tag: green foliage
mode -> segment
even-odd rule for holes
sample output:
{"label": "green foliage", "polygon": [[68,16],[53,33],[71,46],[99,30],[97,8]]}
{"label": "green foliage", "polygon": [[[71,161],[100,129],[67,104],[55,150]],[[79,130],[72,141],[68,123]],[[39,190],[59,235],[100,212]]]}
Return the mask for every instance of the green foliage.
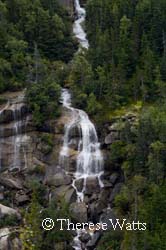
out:
{"label": "green foliage", "polygon": [[164,216],[166,187],[165,189],[165,178],[166,146],[165,142],[166,130],[166,115],[165,106],[154,105],[149,107],[145,106],[140,115],[139,121],[135,126],[135,130],[133,134],[133,127],[129,125],[121,127],[121,137],[120,141],[115,142],[111,145],[110,152],[110,159],[113,166],[120,167],[121,165],[125,176],[125,183],[120,192],[115,198],[113,206],[119,218],[126,218],[130,221],[137,220],[147,223],[147,230],[142,232],[123,232],[121,244],[123,250],[133,249],[144,249],[145,245],[149,250],[158,249],[164,249],[165,247],[164,235],[166,231]]}
{"label": "green foliage", "polygon": [[23,250],[37,250],[41,249],[42,242],[42,238],[41,219],[41,212],[40,214],[41,207],[37,200],[36,193],[33,193],[33,195],[29,209],[29,211],[25,213],[24,219],[25,223],[23,228],[21,230],[20,238],[22,242],[22,246]]}
{"label": "green foliage", "polygon": [[166,45],[166,28],[166,4],[164,0],[154,1],[155,0],[141,1],[121,0],[117,2],[116,0],[110,1],[91,0],[87,2],[87,12],[86,25],[88,37],[90,44],[90,48],[88,53],[78,54],[74,60],[71,71],[70,78],[74,92],[74,97],[77,93],[76,102],[80,107],[83,102],[85,110],[88,105],[85,99],[89,99],[89,94],[92,93],[96,96],[96,101],[102,104],[103,113],[106,106],[111,111],[134,101],[150,102],[155,101],[165,102],[165,76],[166,69],[165,65]]}
{"label": "green foliage", "polygon": [[54,145],[53,136],[54,135],[50,134],[44,133],[46,134],[42,134],[41,138],[41,142],[44,143],[45,146],[46,144],[45,151],[44,153],[47,154],[51,152],[53,148]]}
{"label": "green foliage", "polygon": [[55,228],[52,230],[48,232],[45,232],[45,240],[43,243],[43,248],[41,249],[46,249],[50,250],[52,249],[52,245],[59,242],[70,242],[72,238],[71,232],[64,229],[65,230],[60,230],[60,222],[57,222],[57,219],[62,218],[68,218],[70,219],[71,217],[68,204],[66,204],[64,200],[61,200],[57,205],[54,200],[52,202],[47,209],[44,210],[42,216],[45,218],[51,218],[54,220],[55,224]]}
{"label": "green foliage", "polygon": [[102,107],[100,103],[98,102],[97,101],[95,95],[92,93],[91,93],[88,98],[87,105],[87,110],[86,108],[87,112],[91,115],[94,115],[99,112],[101,111]]}
{"label": "green foliage", "polygon": [[40,126],[44,125],[44,122],[48,120],[56,117],[60,114],[59,111],[58,102],[60,95],[60,86],[57,84],[53,82],[48,82],[44,81],[42,85],[37,83],[33,84],[27,91],[27,98],[29,105],[31,112],[32,110],[33,118],[34,122],[37,127],[42,127]]}
{"label": "green foliage", "polygon": [[104,249],[110,250],[114,249],[115,250],[119,250],[121,249],[120,244],[121,246],[122,234],[122,233],[118,231],[113,231],[105,233],[104,237],[101,238],[103,239],[101,239],[97,248],[97,250],[106,250]]}
{"label": "green foliage", "polygon": [[[42,250],[46,249],[50,250],[59,242],[64,242],[68,243],[71,239],[71,235],[69,231],[63,230],[65,231],[60,231],[60,224],[56,223],[56,220],[60,218],[70,218],[69,212],[68,205],[66,205],[64,201],[62,201],[58,204],[53,203],[47,204],[47,208],[43,208],[39,202],[38,198],[38,194],[37,190],[34,190],[32,197],[31,203],[27,212],[25,213],[24,218],[24,226],[21,230],[21,232],[20,237],[22,242],[23,248],[23,250]],[[51,231],[47,231],[43,230],[42,225],[42,221],[46,218],[51,218],[54,220],[55,224],[55,228]]]}
{"label": "green foliage", "polygon": [[15,0],[13,1],[5,0],[0,2],[0,78],[0,92],[7,90],[17,90],[26,86],[26,76],[28,73],[29,60],[33,60],[33,50],[36,43],[43,59],[46,58],[50,61],[60,60],[67,62],[71,59],[76,47],[71,34],[72,29],[71,20],[66,10],[56,0],[46,3],[41,0],[32,1],[26,0]]}
{"label": "green foliage", "polygon": [[16,215],[15,215],[5,215],[0,221],[0,228],[12,226],[10,227],[14,226],[12,227],[17,226],[21,223],[18,221],[18,219]]}

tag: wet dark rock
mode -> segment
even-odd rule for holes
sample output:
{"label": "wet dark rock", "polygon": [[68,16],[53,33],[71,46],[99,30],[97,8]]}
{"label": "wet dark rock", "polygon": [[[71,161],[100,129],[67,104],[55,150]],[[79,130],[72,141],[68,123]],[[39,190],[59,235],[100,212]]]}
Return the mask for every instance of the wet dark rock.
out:
{"label": "wet dark rock", "polygon": [[88,195],[95,193],[93,192],[99,192],[100,190],[99,182],[97,177],[88,177],[86,180],[86,189],[85,194],[89,194]]}
{"label": "wet dark rock", "polygon": [[101,211],[100,212],[105,208],[108,206],[108,202],[110,194],[112,189],[108,188],[110,189],[105,188],[103,189],[102,189],[99,195],[99,197],[98,201],[96,205],[97,211]]}
{"label": "wet dark rock", "polygon": [[78,191],[79,192],[80,192],[84,189],[83,188],[84,179],[82,178],[83,179],[78,179],[75,181],[75,185]]}
{"label": "wet dark rock", "polygon": [[114,187],[109,198],[109,201],[112,203],[116,195],[119,194],[120,191],[123,185],[123,183],[117,183]]}
{"label": "wet dark rock", "polygon": [[108,180],[103,180],[103,184],[105,188],[112,188],[113,186],[113,184]]}
{"label": "wet dark rock", "polygon": [[110,182],[114,185],[117,181],[119,177],[119,174],[117,172],[113,172],[115,173],[111,174],[110,179],[109,177]]}
{"label": "wet dark rock", "polygon": [[69,146],[71,149],[78,150],[79,142],[79,138],[74,138],[70,140]]}
{"label": "wet dark rock", "polygon": [[107,225],[107,229],[109,230],[113,229],[113,227],[110,220],[112,220],[112,223],[115,224],[116,222],[116,217],[113,211],[114,210],[109,209],[105,209],[107,210],[101,215],[101,219],[102,223],[106,223]]}
{"label": "wet dark rock", "polygon": [[101,237],[102,233],[103,232],[98,231],[96,232],[95,233],[92,238],[86,245],[87,249],[92,250],[90,249],[94,250],[97,244]]}
{"label": "wet dark rock", "polygon": [[86,243],[91,240],[91,237],[89,233],[82,233],[80,237],[79,238],[81,242]]}
{"label": "wet dark rock", "polygon": [[[20,116],[22,119],[24,116],[28,114],[28,109],[26,105],[27,104],[22,103],[18,103],[20,104],[14,104],[8,108],[7,108],[1,113],[0,120],[0,124],[5,123],[9,123],[15,120],[20,120]],[[13,110],[15,110],[15,114],[14,116]]]}
{"label": "wet dark rock", "polygon": [[88,205],[88,218],[91,219],[89,220],[94,222],[92,223],[97,223],[100,219],[100,214],[102,210],[98,209],[97,205],[95,205],[97,204],[93,202],[93,203]]}
{"label": "wet dark rock", "polygon": [[85,203],[83,202],[79,202],[81,203],[74,202],[76,203],[72,203],[70,206],[70,209],[71,215],[74,221],[77,222],[83,223],[87,222],[88,218],[87,217],[87,207]]}

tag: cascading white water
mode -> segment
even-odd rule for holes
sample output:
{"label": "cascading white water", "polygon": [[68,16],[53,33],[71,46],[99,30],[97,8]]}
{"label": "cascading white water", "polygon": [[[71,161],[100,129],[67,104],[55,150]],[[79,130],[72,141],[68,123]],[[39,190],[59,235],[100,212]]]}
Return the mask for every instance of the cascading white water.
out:
{"label": "cascading white water", "polygon": [[[102,187],[102,184],[100,180],[100,175],[102,174],[103,166],[103,159],[102,154],[100,150],[100,143],[99,143],[95,127],[89,119],[88,115],[82,110],[71,107],[71,97],[69,91],[66,89],[62,89],[61,101],[64,107],[71,111],[71,118],[70,122],[66,125],[65,130],[64,140],[62,149],[60,153],[60,165],[64,166],[67,161],[69,155],[70,145],[70,133],[73,128],[78,128],[79,132],[78,153],[76,164],[76,171],[74,175],[75,179],[73,182],[73,186],[77,192],[78,201],[83,201],[84,197],[84,192],[86,188],[86,178],[91,176],[94,177],[94,176],[98,177],[100,186]],[[79,193],[75,185],[75,181],[79,179],[84,179],[84,183],[82,191]]]}
{"label": "cascading white water", "polygon": [[[77,202],[84,202],[84,193],[86,189],[86,181],[88,177],[98,177],[100,187],[102,188],[103,184],[100,178],[103,172],[103,158],[102,154],[100,150],[100,143],[99,143],[95,127],[89,119],[88,115],[82,110],[73,108],[71,104],[71,97],[70,92],[66,89],[62,89],[61,100],[63,107],[67,108],[71,113],[71,118],[69,123],[65,127],[65,132],[63,146],[60,153],[60,157],[59,162],[61,167],[67,166],[70,149],[70,146],[72,142],[70,135],[72,129],[77,128],[79,132],[78,153],[76,163],[76,169],[72,186],[75,188],[77,195]],[[79,0],[74,0],[77,18],[74,23],[73,28],[73,32],[78,40],[81,48],[89,49],[89,43],[86,37],[86,34],[83,28],[83,24],[85,20],[86,14],[85,9],[80,6]],[[77,236],[73,240],[73,245],[72,245],[75,250],[79,250],[86,249],[84,246],[82,249],[82,243],[79,239],[83,231],[81,230],[77,230]],[[78,191],[76,184],[76,180],[83,179],[83,187],[81,191]]]}
{"label": "cascading white water", "polygon": [[89,47],[89,43],[86,37],[86,34],[82,26],[83,22],[84,23],[86,15],[86,13],[85,9],[80,6],[80,4],[79,0],[76,0],[74,1],[75,5],[75,9],[77,17],[77,18],[74,23],[73,27],[73,31],[75,35],[75,36],[79,41],[80,45],[84,48],[88,49]]}
{"label": "cascading white water", "polygon": [[[12,116],[11,127],[12,132],[10,145],[11,144],[13,148],[12,152],[13,152],[12,162],[10,166],[9,165],[10,169],[11,170],[15,168],[21,168],[22,164],[22,155],[24,158],[24,164],[25,168],[27,164],[26,150],[26,146],[28,139],[28,137],[25,132],[26,122],[26,118],[25,120],[23,116],[22,118],[22,108],[24,101],[25,96],[24,92],[15,98],[10,100],[7,104],[0,112],[0,116],[7,110],[12,112]],[[4,125],[3,123],[0,127],[0,154],[0,168],[2,164],[2,148],[4,145],[5,140],[4,137]]]}
{"label": "cascading white water", "polygon": [[[102,154],[100,150],[100,143],[99,143],[95,127],[89,119],[88,115],[83,111],[79,109],[76,109],[71,106],[71,97],[70,92],[66,89],[62,89],[61,100],[63,107],[67,108],[71,113],[71,118],[69,123],[65,127],[65,131],[62,150],[61,148],[59,163],[63,167],[65,167],[68,161],[71,140],[70,137],[70,133],[73,128],[78,128],[79,132],[78,153],[76,163],[76,171],[74,175],[74,178],[72,186],[75,188],[77,195],[77,202],[84,202],[84,193],[86,189],[86,179],[89,177],[98,177],[100,187],[103,187],[102,181],[100,179],[101,175],[103,172],[103,158]],[[81,250],[82,248],[81,246],[82,244],[79,238],[82,232],[80,229],[73,241],[73,248],[76,250]],[[82,191],[78,191],[75,184],[78,179],[83,179],[83,186]]]}
{"label": "cascading white water", "polygon": [[[2,149],[4,141],[4,131],[3,127],[4,126],[0,127],[0,168],[1,170],[2,162]],[[1,116],[1,115],[5,109],[6,110],[9,106],[9,101],[8,101],[4,108],[1,110],[0,111],[0,118]]]}
{"label": "cascading white water", "polygon": [[[27,137],[25,133],[24,135],[25,131],[26,122],[23,118],[21,112],[22,104],[24,101],[25,95],[24,93],[20,95],[13,101],[13,102],[10,108],[11,109],[13,113],[14,123],[13,127],[14,133],[15,134],[13,138],[14,151],[14,155],[13,164],[11,168],[20,168],[21,166],[21,155],[23,152],[25,164],[25,168],[26,166],[26,162],[27,162],[25,149],[24,144],[26,143]],[[24,132],[23,130],[24,127]],[[22,153],[21,151],[22,149]]]}

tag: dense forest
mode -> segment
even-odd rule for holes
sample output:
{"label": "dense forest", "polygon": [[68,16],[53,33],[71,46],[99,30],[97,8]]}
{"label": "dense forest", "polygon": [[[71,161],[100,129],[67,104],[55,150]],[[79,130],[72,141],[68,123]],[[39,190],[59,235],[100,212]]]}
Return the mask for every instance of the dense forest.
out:
{"label": "dense forest", "polygon": [[71,66],[71,72],[69,76],[69,82],[73,89],[76,104],[86,109],[88,113],[92,115],[99,124],[102,124],[115,116],[120,116],[132,108],[133,104],[139,111],[137,124],[134,129],[128,122],[120,121],[121,131],[121,138],[110,145],[110,161],[113,166],[122,168],[125,176],[125,183],[119,195],[116,196],[114,203],[114,209],[121,218],[127,218],[131,221],[134,219],[147,222],[148,228],[146,232],[130,232],[108,233],[100,243],[99,249],[112,249],[116,250],[121,249],[127,250],[132,249],[165,249],[166,245],[165,235],[166,235],[165,213],[166,209],[166,188],[165,184],[166,170],[165,166],[166,162],[166,105],[165,101],[166,85],[166,1],[142,0],[138,1],[128,0],[115,0],[110,1],[106,0],[89,0],[86,7],[87,11],[86,27],[90,46],[89,51],[76,56]]}
{"label": "dense forest", "polygon": [[[96,124],[102,141],[102,137],[104,133],[104,125],[118,119],[118,129],[120,133],[120,137],[108,146],[108,155],[110,167],[117,171],[121,170],[124,174],[124,183],[119,193],[113,201],[113,209],[119,218],[125,218],[129,220],[143,221],[147,223],[147,231],[125,231],[107,232],[100,240],[96,250],[166,250],[166,185],[165,181],[166,175],[166,0],[87,0],[85,6],[87,11],[85,26],[90,46],[88,50],[84,48],[77,53],[78,43],[72,33],[72,19],[67,10],[55,0],[0,0],[0,94],[9,91],[15,91],[26,88],[26,95],[29,109],[33,116],[33,120],[37,129],[41,129],[46,120],[58,117],[61,111],[59,101],[61,87],[71,88],[74,106],[85,110]],[[47,205],[43,199],[44,185],[34,184],[29,214],[25,212],[26,226],[22,229],[21,236],[24,246],[23,250],[32,250],[52,249],[52,242],[61,241],[65,239],[70,240],[72,235],[59,232],[43,233],[40,227],[40,215],[38,211]],[[44,210],[45,215],[55,217],[69,215],[67,204],[63,204],[59,212],[56,204],[52,204]],[[136,117],[134,125],[122,119],[129,111]],[[51,146],[50,137],[45,139]],[[0,96],[0,103],[6,102]],[[9,225],[16,225],[12,220]],[[46,241],[43,242],[42,235]],[[36,241],[40,244],[34,245]],[[8,222],[3,222],[1,226]]]}
{"label": "dense forest", "polygon": [[[40,125],[43,121],[43,120],[49,118],[45,114],[49,114],[52,113],[52,116],[57,113],[56,93],[58,93],[58,86],[55,72],[61,69],[63,62],[67,62],[71,60],[73,53],[77,47],[77,43],[73,40],[72,33],[72,22],[68,12],[56,1],[42,1],[38,0],[32,1],[21,0],[7,1],[0,1],[0,82],[0,92],[7,91],[15,91],[23,88],[27,88],[31,92],[30,97],[30,107],[34,112],[36,125]],[[50,91],[52,92],[52,97],[48,96]],[[40,83],[40,86],[36,84],[35,87],[33,83]],[[35,93],[40,93],[37,97]],[[49,109],[51,112],[47,113]]]}

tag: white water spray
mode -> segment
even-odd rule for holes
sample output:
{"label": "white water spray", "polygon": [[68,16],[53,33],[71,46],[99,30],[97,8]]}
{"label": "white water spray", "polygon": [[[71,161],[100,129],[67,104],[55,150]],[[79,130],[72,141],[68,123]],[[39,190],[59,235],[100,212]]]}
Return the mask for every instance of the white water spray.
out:
{"label": "white water spray", "polygon": [[[63,106],[71,111],[71,119],[69,123],[65,126],[65,130],[63,146],[60,155],[60,165],[64,166],[67,161],[69,155],[70,145],[70,133],[73,128],[77,128],[79,132],[78,153],[76,163],[76,171],[74,175],[75,179],[73,182],[73,187],[76,189],[77,193],[78,202],[83,201],[84,197],[84,193],[86,189],[86,179],[89,177],[98,177],[99,181],[99,184],[102,188],[102,183],[100,177],[103,172],[103,158],[102,154],[100,150],[100,143],[99,143],[95,127],[89,119],[88,115],[82,110],[71,107],[71,97],[69,92],[66,88],[62,90],[61,101]],[[80,179],[84,180],[83,184],[83,188],[81,192],[78,192],[75,182]]]}
{"label": "white water spray", "polygon": [[80,6],[80,4],[79,0],[76,0],[74,1],[75,5],[75,9],[77,17],[77,18],[74,23],[73,27],[73,31],[81,46],[84,48],[88,49],[89,47],[89,43],[86,37],[86,34],[83,28],[83,26],[82,26],[85,21],[86,13],[85,9]]}

